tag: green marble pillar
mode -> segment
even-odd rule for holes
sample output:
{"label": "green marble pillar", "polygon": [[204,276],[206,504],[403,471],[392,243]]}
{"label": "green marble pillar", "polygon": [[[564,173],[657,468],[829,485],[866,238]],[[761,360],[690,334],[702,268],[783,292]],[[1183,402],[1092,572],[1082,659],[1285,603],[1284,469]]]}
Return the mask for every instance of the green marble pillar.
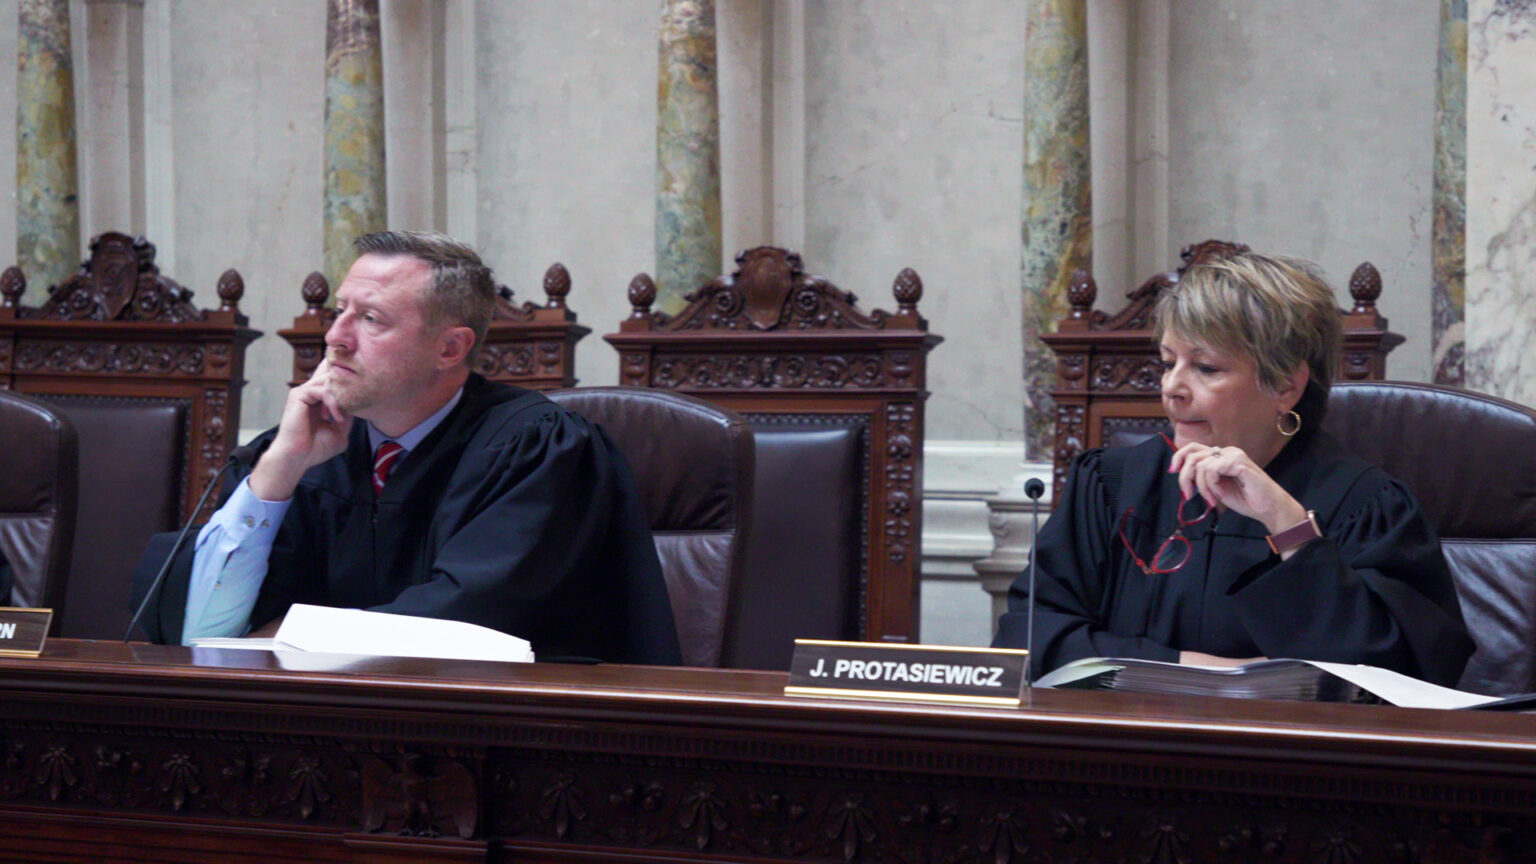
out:
{"label": "green marble pillar", "polygon": [[1050,396],[1056,370],[1055,355],[1038,337],[1051,331],[1068,310],[1067,285],[1075,269],[1091,269],[1091,197],[1086,0],[1029,0],[1026,19],[1024,132],[1025,142],[1022,286],[1024,345],[1025,439],[1027,459],[1051,461],[1054,441],[1054,403]]}
{"label": "green marble pillar", "polygon": [[382,63],[378,0],[328,0],[326,44],[324,187],[323,215],[324,273],[331,285],[339,285],[356,254],[351,243],[360,235],[387,227]]}
{"label": "green marble pillar", "polygon": [[1432,196],[1433,218],[1432,259],[1433,278],[1432,313],[1432,365],[1435,383],[1460,386],[1465,382],[1465,288],[1467,93],[1467,0],[1442,0],[1440,10],[1433,189]]}
{"label": "green marble pillar", "polygon": [[74,96],[68,0],[20,0],[18,18],[17,138],[17,258],[30,284],[28,302],[42,302],[48,286],[62,282],[75,271],[80,261],[80,241]]}
{"label": "green marble pillar", "polygon": [[722,263],[721,202],[715,12],[713,0],[662,0],[662,19],[660,28],[657,145],[656,262],[658,297],[655,308],[672,314],[684,308],[683,296],[721,273]]}

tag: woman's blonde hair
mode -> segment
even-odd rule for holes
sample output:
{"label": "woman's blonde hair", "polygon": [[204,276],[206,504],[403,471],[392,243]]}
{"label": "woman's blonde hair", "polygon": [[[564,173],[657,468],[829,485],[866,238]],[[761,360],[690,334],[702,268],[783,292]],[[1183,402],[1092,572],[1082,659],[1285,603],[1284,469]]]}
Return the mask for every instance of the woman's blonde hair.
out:
{"label": "woman's blonde hair", "polygon": [[1304,363],[1310,371],[1309,382],[1295,409],[1313,429],[1321,419],[1342,346],[1342,329],[1335,297],[1316,265],[1300,259],[1268,256],[1244,250],[1219,253],[1189,267],[1174,286],[1163,293],[1156,306],[1155,337],[1159,342],[1169,331],[1184,339],[1247,358],[1255,367],[1259,384],[1270,393],[1278,392],[1294,371]]}

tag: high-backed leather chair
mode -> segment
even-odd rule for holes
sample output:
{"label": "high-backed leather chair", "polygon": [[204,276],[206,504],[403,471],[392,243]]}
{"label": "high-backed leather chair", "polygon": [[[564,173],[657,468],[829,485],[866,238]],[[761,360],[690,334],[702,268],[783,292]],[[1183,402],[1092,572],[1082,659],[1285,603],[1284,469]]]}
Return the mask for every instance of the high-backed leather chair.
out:
{"label": "high-backed leather chair", "polygon": [[620,383],[690,394],[743,413],[756,432],[757,476],[751,543],[741,593],[744,616],[725,647],[724,665],[743,668],[788,669],[795,637],[913,643],[919,641],[923,440],[927,353],[941,341],[916,309],[924,288],[916,272],[903,268],[893,282],[896,312],[861,310],[854,294],[806,271],[800,254],[776,247],[758,247],[738,254],[734,271],[710,281],[687,296],[688,307],[674,316],[650,309],[657,291],[649,275],[638,275],[628,289],[634,312],[608,340],[620,353]]}
{"label": "high-backed leather chair", "polygon": [[[545,273],[543,287],[547,300],[542,306],[529,301],[516,305],[510,288],[498,285],[498,296],[484,345],[477,353],[474,370],[489,379],[541,391],[575,387],[575,345],[591,329],[576,323],[578,317],[565,304],[572,285],[570,275],[564,265],[555,262]],[[324,335],[336,317],[335,309],[325,305],[331,294],[329,283],[320,272],[312,272],[304,281],[300,291],[306,307],[289,328],[277,332],[294,348],[291,387],[308,380],[324,355]]]}
{"label": "high-backed leather chair", "polygon": [[78,455],[75,429],[58,410],[38,400],[0,389],[0,453],[9,454],[6,468],[0,472],[0,577],[0,605],[50,608],[55,613],[49,630],[56,635],[62,623],[66,595],[65,591],[75,527]]}
{"label": "high-backed leather chair", "polygon": [[146,240],[108,232],[91,240],[90,257],[75,275],[51,289],[47,300],[37,308],[20,304],[26,280],[17,266],[0,273],[0,385],[47,401],[68,416],[78,435],[80,457],[78,522],[61,636],[120,639],[128,623],[130,581],[135,566],[151,535],[174,529],[186,518],[235,443],[244,377],[244,349],[257,335],[237,306],[245,288],[237,271],[227,269],[218,282],[218,309],[199,309],[192,304],[192,292],[161,273],[155,263],[155,246]]}
{"label": "high-backed leather chair", "polygon": [[1461,679],[1460,688],[1496,696],[1536,691],[1536,410],[1498,398],[1450,387],[1400,382],[1341,382],[1333,387],[1324,427],[1356,453],[1409,485],[1438,532],[1457,587],[1466,623],[1477,647]]}
{"label": "high-backed leather chair", "polygon": [[726,636],[737,619],[736,588],[743,565],[752,503],[754,456],[751,430],[738,414],[688,396],[629,387],[554,390],[549,398],[603,427],[626,457],[641,493],[667,584],[685,665],[718,666]]}
{"label": "high-backed leather chair", "polygon": [[[1051,394],[1056,408],[1053,455],[1054,491],[1052,502],[1059,500],[1071,462],[1085,449],[1130,445],[1168,428],[1161,403],[1159,350],[1152,337],[1152,316],[1161,293],[1175,285],[1187,269],[1211,255],[1249,247],[1220,240],[1209,240],[1183,248],[1178,269],[1156,274],[1127,294],[1127,304],[1113,316],[1092,308],[1099,290],[1090,274],[1080,270],[1073,274],[1068,286],[1070,313],[1057,324],[1057,331],[1040,337],[1057,355],[1056,381]],[[1381,275],[1368,261],[1358,266],[1348,282],[1354,307],[1340,311],[1345,341],[1336,380],[1379,380],[1385,377],[1387,355],[1404,337],[1388,330],[1388,321],[1378,313],[1376,302],[1382,291]]]}

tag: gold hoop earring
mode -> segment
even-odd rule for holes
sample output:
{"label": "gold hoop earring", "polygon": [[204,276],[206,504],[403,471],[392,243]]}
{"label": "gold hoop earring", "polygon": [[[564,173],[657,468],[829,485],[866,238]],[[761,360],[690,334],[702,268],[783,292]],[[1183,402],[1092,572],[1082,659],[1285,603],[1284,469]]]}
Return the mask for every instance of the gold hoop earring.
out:
{"label": "gold hoop earring", "polygon": [[[1293,436],[1301,430],[1302,424],[1302,418],[1296,411],[1292,410],[1277,416],[1276,424],[1277,430],[1280,434],[1288,438]],[[1286,428],[1285,421],[1287,417],[1293,418],[1293,424],[1290,428]]]}

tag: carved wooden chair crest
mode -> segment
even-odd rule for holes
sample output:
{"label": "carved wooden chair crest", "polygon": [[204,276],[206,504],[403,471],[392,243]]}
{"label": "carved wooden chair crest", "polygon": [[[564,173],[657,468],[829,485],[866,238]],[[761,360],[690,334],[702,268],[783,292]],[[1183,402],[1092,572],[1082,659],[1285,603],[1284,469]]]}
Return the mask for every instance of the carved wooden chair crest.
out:
{"label": "carved wooden chair crest", "polygon": [[257,335],[237,306],[245,288],[239,274],[231,268],[218,279],[219,308],[203,310],[193,305],[191,292],[158,271],[152,242],[107,232],[91,240],[89,257],[74,276],[51,288],[49,298],[37,308],[20,305],[26,284],[22,270],[13,266],[0,275],[0,386],[43,398],[62,407],[78,431],[81,463],[78,530],[63,635],[119,638],[127,622],[126,601],[129,574],[149,535],[188,518],[198,498],[236,442],[246,347]]}
{"label": "carved wooden chair crest", "polygon": [[[498,298],[486,340],[476,359],[476,371],[490,379],[538,390],[552,390],[575,386],[575,345],[590,331],[565,304],[571,288],[571,278],[563,264],[555,263],[546,271],[542,285],[548,301],[541,306],[531,301],[516,305],[511,288],[498,285]],[[291,386],[307,381],[324,355],[324,337],[335,317],[335,309],[325,305],[331,293],[329,284],[320,272],[312,272],[300,287],[306,310],[294,319],[292,327],[278,332],[294,349]]]}
{"label": "carved wooden chair crest", "polygon": [[916,310],[924,288],[916,272],[904,268],[894,280],[895,312],[860,310],[855,295],[807,272],[799,254],[777,247],[760,247],[738,254],[734,273],[714,279],[686,297],[689,305],[674,317],[651,309],[657,291],[649,275],[637,275],[628,289],[634,312],[608,340],[619,351],[621,384],[686,392],[740,412],[753,424],[757,445],[757,484],[738,631],[727,636],[725,665],[786,669],[794,636],[904,642],[918,641],[923,432],[927,352],[940,341]]}
{"label": "carved wooden chair crest", "polygon": [[[1056,406],[1053,501],[1058,499],[1072,461],[1085,449],[1133,443],[1166,428],[1160,394],[1161,371],[1158,350],[1152,339],[1152,316],[1161,293],[1174,285],[1188,268],[1212,255],[1249,250],[1245,245],[1211,239],[1182,249],[1179,268],[1154,275],[1127,294],[1127,305],[1113,316],[1092,308],[1099,290],[1088,272],[1078,270],[1069,283],[1068,298],[1072,308],[1055,333],[1041,336],[1057,355],[1057,375],[1053,396]],[[1401,335],[1388,331],[1388,321],[1377,312],[1376,302],[1382,292],[1381,274],[1367,261],[1356,268],[1348,282],[1354,308],[1340,311],[1344,330],[1344,346],[1337,380],[1380,380],[1385,377],[1387,353],[1405,340]]]}

